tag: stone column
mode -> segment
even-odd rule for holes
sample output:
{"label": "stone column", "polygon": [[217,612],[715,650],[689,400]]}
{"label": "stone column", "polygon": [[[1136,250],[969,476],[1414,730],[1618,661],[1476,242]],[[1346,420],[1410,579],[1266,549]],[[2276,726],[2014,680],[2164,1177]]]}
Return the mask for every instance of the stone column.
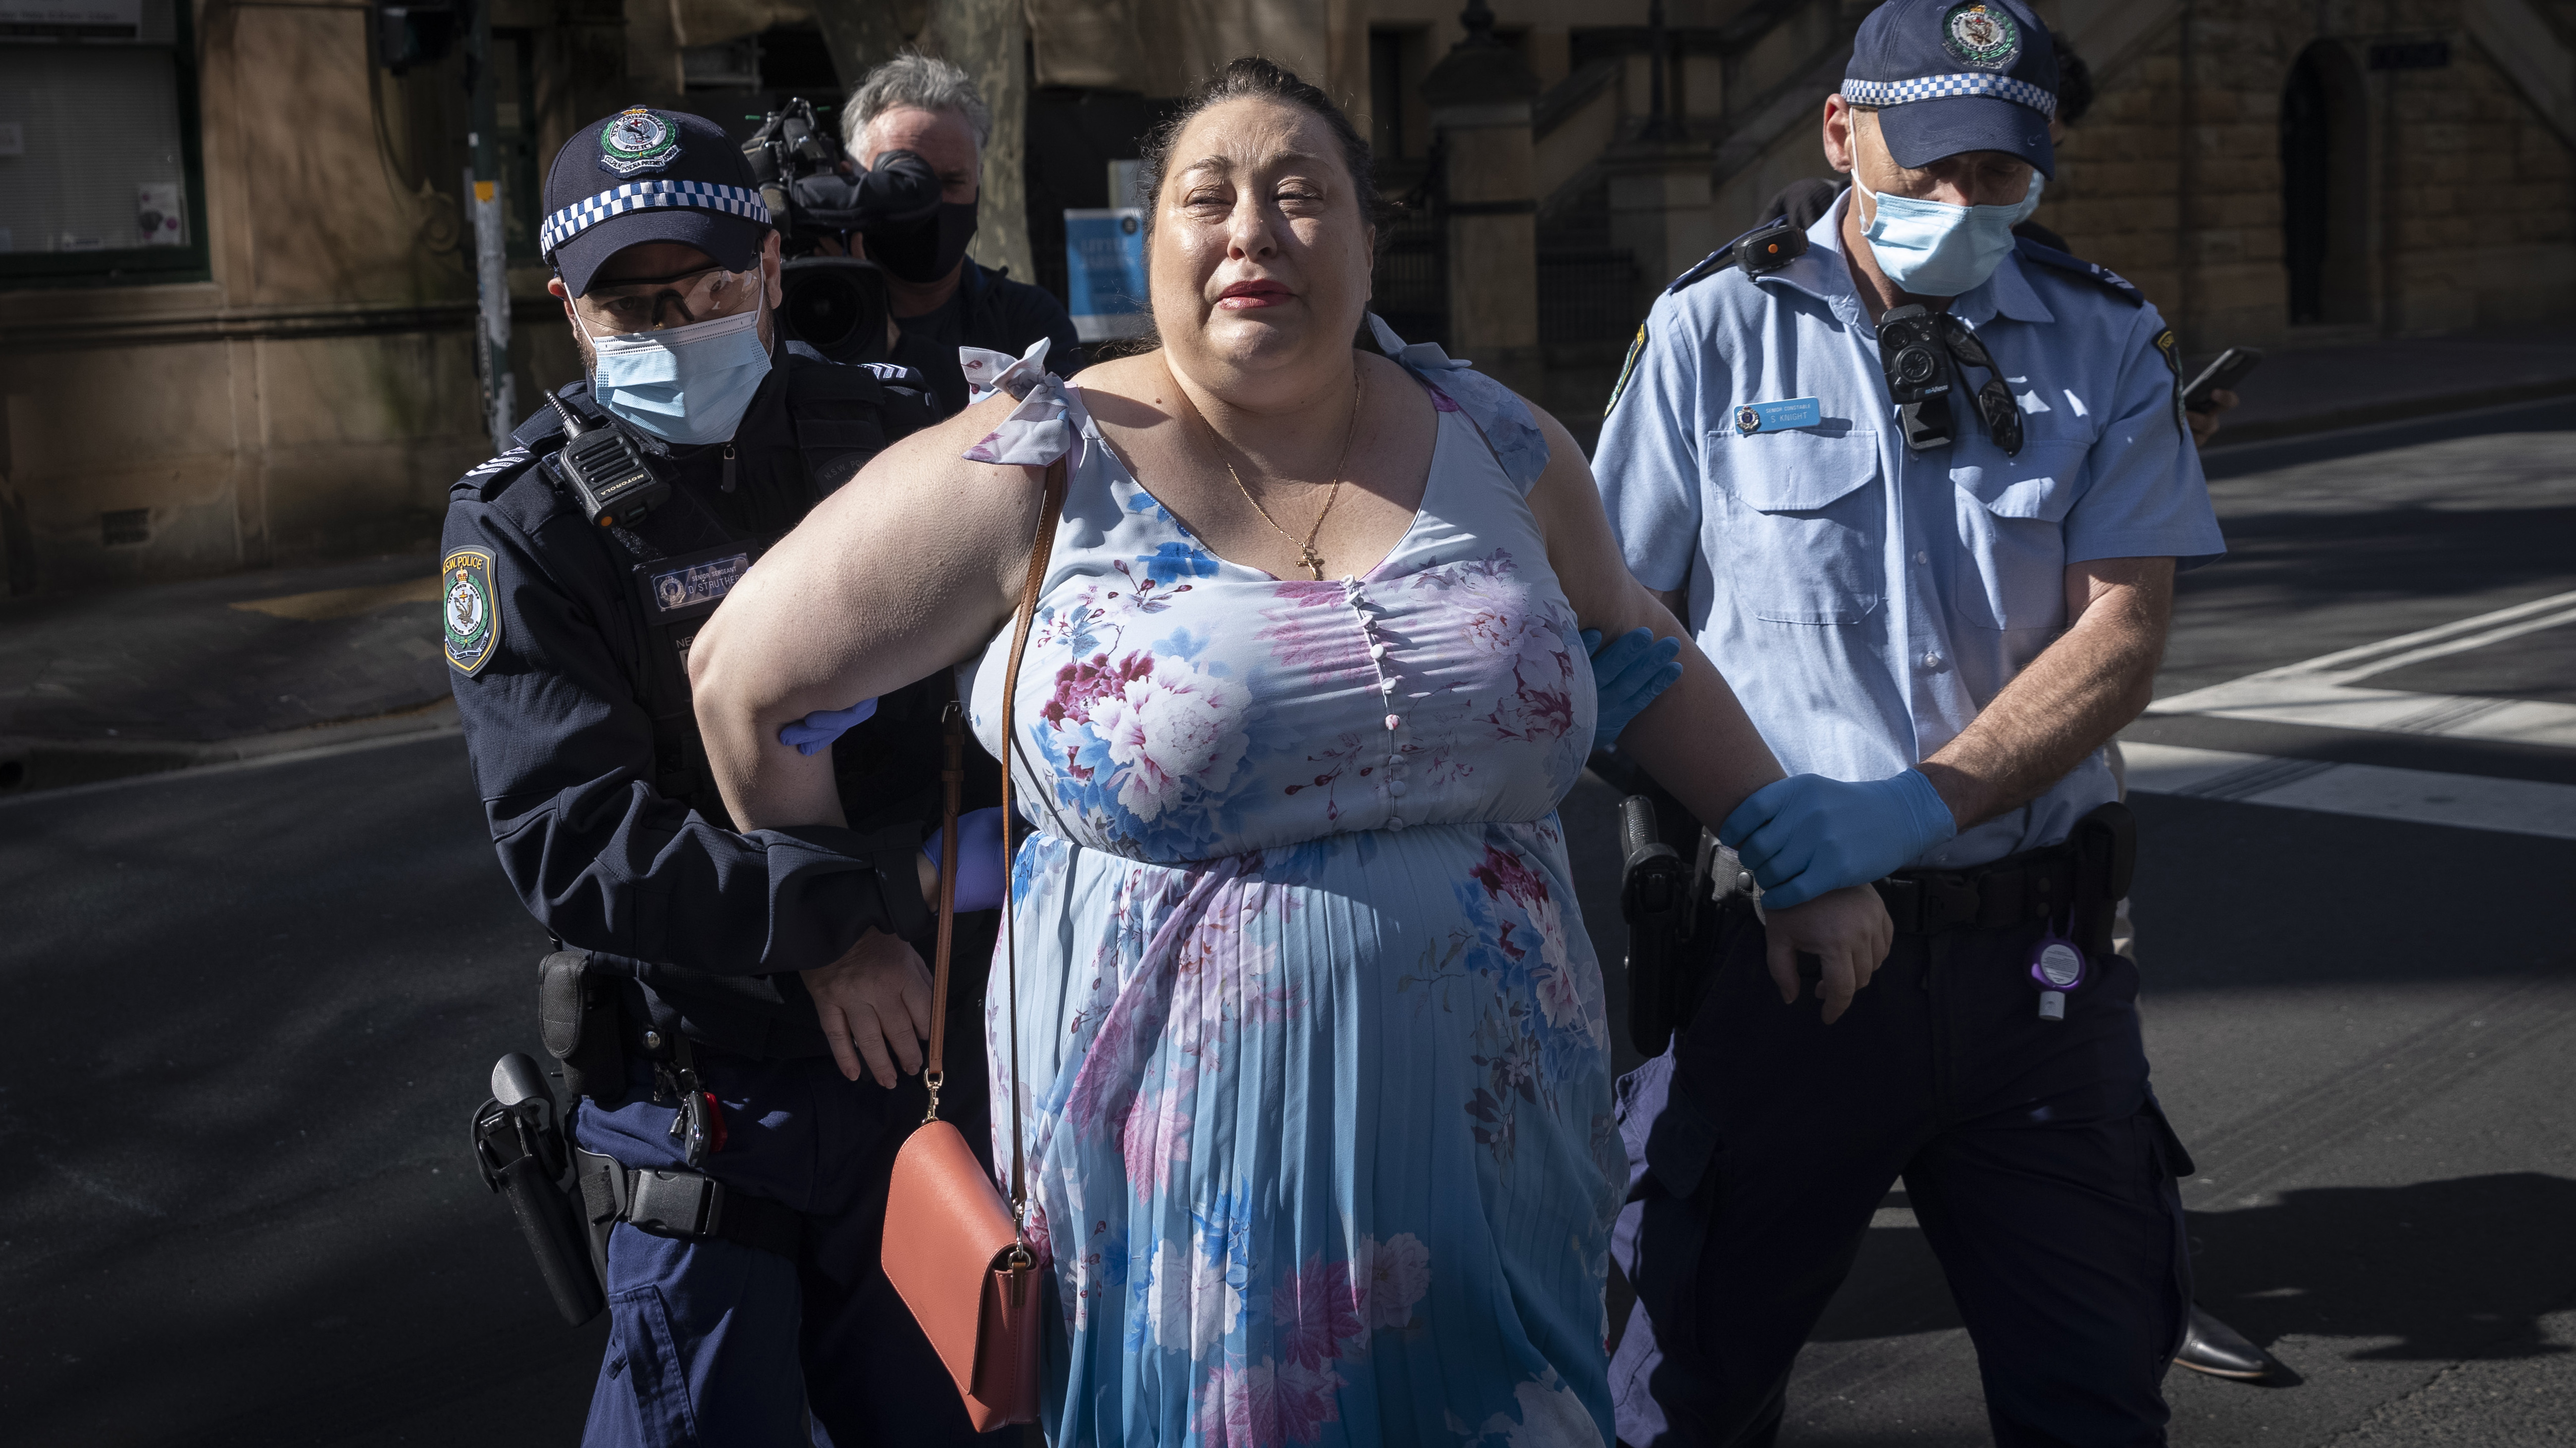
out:
{"label": "stone column", "polygon": [[1641,319],[1662,287],[1729,238],[1719,235],[1711,185],[1713,151],[1708,146],[1648,139],[1610,148],[1601,163],[1607,175],[1612,244],[1631,251],[1637,268],[1637,290],[1632,310]]}
{"label": "stone column", "polygon": [[1468,35],[1428,73],[1421,87],[1443,157],[1449,323],[1446,350],[1527,395],[1536,395],[1543,377],[1538,328],[1532,104],[1541,86],[1517,52],[1492,37],[1493,16],[1483,0],[1475,0],[1461,16]]}

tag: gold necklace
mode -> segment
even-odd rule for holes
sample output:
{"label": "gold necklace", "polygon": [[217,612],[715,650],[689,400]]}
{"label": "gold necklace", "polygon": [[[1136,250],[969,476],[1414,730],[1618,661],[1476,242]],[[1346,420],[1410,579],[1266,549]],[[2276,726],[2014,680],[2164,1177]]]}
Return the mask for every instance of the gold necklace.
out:
{"label": "gold necklace", "polygon": [[1237,472],[1219,449],[1220,460],[1239,490],[1263,521],[1284,539],[1300,547],[1302,565],[1309,568],[1315,581],[1323,581],[1325,560],[1313,545],[1323,523],[1337,500],[1342,471],[1354,438],[1363,398],[1364,376],[1355,365],[1353,410],[1341,454],[1336,463],[1326,499],[1302,543],[1282,529],[1242,482]]}

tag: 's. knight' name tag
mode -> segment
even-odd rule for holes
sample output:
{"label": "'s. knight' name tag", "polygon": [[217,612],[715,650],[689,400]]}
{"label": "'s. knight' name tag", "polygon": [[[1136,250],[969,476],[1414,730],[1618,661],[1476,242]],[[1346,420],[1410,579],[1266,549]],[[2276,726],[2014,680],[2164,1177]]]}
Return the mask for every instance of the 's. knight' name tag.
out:
{"label": "'s. knight' name tag", "polygon": [[1816,426],[1821,420],[1820,400],[1813,397],[1808,397],[1745,405],[1736,410],[1736,425],[1741,435]]}
{"label": "'s. knight' name tag", "polygon": [[649,581],[651,596],[661,611],[671,612],[692,606],[721,600],[748,569],[752,555],[744,552],[653,574]]}

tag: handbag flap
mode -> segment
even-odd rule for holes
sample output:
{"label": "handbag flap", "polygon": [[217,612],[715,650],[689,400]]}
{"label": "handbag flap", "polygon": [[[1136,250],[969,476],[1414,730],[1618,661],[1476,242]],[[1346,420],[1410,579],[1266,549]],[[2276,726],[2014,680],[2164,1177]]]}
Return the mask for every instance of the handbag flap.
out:
{"label": "handbag flap", "polygon": [[1017,1236],[1008,1204],[955,1125],[935,1120],[916,1128],[899,1152],[890,1181],[881,1257],[886,1275],[935,1348],[962,1395],[972,1395],[976,1373],[980,1319],[995,1259],[1015,1245]]}

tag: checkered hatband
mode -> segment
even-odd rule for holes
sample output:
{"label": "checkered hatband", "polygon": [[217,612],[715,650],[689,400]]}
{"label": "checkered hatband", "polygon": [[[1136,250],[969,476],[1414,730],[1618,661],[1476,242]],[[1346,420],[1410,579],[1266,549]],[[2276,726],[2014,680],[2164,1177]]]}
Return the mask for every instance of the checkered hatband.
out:
{"label": "checkered hatband", "polygon": [[674,207],[712,211],[736,216],[764,225],[773,223],[771,214],[756,191],[734,185],[684,180],[628,182],[556,211],[547,218],[540,232],[541,255],[550,257],[556,249],[590,227],[620,214],[656,207]]}
{"label": "checkered hatband", "polygon": [[2053,117],[2058,99],[2043,87],[2012,77],[1986,73],[1959,73],[1885,82],[1845,78],[1840,92],[1850,104],[1886,107],[1921,101],[1967,96],[1987,96],[2003,98]]}

